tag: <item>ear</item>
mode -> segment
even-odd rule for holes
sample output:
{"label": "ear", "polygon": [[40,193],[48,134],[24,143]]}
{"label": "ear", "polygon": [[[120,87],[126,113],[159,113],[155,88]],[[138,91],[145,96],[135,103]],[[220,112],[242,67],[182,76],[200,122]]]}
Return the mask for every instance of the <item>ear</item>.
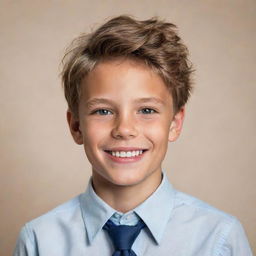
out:
{"label": "ear", "polygon": [[83,139],[82,132],[80,130],[80,124],[78,119],[74,117],[74,115],[69,109],[67,112],[67,120],[69,125],[70,131],[72,135],[75,142],[80,145],[83,144]]}
{"label": "ear", "polygon": [[168,139],[170,142],[174,142],[179,136],[181,132],[185,115],[185,109],[183,106],[174,116],[170,126],[169,134],[169,138]]}

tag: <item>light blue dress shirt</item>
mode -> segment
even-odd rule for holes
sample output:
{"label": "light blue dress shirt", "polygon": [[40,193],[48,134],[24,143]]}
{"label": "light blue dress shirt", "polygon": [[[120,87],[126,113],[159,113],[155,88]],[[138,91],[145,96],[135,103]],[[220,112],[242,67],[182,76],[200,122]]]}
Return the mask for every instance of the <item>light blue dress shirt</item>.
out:
{"label": "light blue dress shirt", "polygon": [[140,217],[143,220],[147,227],[143,229],[135,241],[132,248],[138,256],[251,256],[252,253],[242,226],[236,218],[220,211],[197,199],[174,189],[169,182],[164,173],[161,184],[153,194],[141,204],[132,211],[124,214],[117,212],[96,195],[90,181],[86,192],[78,196],[44,215],[29,222],[21,230],[14,254],[16,256],[111,256],[114,249],[106,231],[101,229],[110,217],[115,224],[135,225]]}

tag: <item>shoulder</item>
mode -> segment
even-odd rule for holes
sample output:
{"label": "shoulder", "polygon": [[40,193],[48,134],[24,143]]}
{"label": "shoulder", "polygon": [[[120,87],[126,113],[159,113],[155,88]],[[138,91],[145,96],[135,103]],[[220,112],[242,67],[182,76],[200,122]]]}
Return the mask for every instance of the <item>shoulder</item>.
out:
{"label": "shoulder", "polygon": [[27,230],[27,233],[32,233],[30,232],[37,233],[44,233],[44,230],[46,230],[50,228],[52,230],[56,230],[67,225],[70,225],[70,223],[75,223],[82,220],[81,216],[80,203],[80,196],[82,195],[79,195],[62,204],[58,206],[46,213],[26,223],[24,228]]}
{"label": "shoulder", "polygon": [[175,190],[175,201],[174,206],[176,210],[183,209],[187,211],[186,213],[189,214],[193,215],[197,215],[201,217],[206,216],[218,219],[220,219],[229,223],[236,221],[235,217],[219,209],[218,209],[211,205],[195,197],[185,193]]}
{"label": "shoulder", "polygon": [[218,209],[203,201],[195,197],[179,191],[175,189],[174,210],[174,214],[178,214],[182,218],[193,223],[200,223],[205,224],[205,227],[209,227],[216,228],[217,226],[222,228],[222,233],[224,229],[227,234],[234,224],[238,222],[237,218],[223,211]]}
{"label": "shoulder", "polygon": [[52,245],[52,241],[57,241],[61,244],[65,244],[65,236],[68,232],[66,231],[71,230],[71,232],[79,226],[83,226],[83,222],[81,214],[80,205],[80,194],[74,198],[64,203],[44,214],[28,222],[23,226],[21,230],[17,241],[14,255],[39,255],[39,248],[48,248]]}
{"label": "shoulder", "polygon": [[186,225],[191,227],[194,231],[199,230],[205,234],[205,236],[212,234],[218,234],[218,237],[225,239],[227,238],[234,225],[237,225],[239,222],[236,217],[224,212],[197,198],[179,191],[176,191],[175,196],[174,211],[174,218],[179,220],[180,223],[186,223]]}
{"label": "shoulder", "polygon": [[185,193],[175,190],[175,194],[173,214],[173,219],[178,222],[179,227],[185,226],[190,228],[188,228],[190,234],[194,234],[198,239],[201,235],[203,243],[206,243],[205,239],[206,237],[214,242],[214,250],[216,253],[216,255],[229,255],[231,249],[235,252],[234,255],[252,255],[250,251],[250,247],[245,233],[243,228],[240,222],[237,218],[214,207],[205,202]]}

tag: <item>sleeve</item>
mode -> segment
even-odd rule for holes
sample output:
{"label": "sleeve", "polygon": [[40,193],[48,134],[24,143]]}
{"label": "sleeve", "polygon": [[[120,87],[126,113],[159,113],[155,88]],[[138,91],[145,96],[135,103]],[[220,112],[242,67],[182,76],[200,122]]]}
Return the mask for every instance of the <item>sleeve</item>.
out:
{"label": "sleeve", "polygon": [[25,225],[21,230],[19,236],[17,240],[16,246],[14,251],[13,256],[39,256],[39,255],[36,249],[36,245],[35,240],[33,237],[32,233],[29,228],[28,225]]}
{"label": "sleeve", "polygon": [[225,240],[224,240],[222,245],[221,252],[218,256],[242,256],[240,255],[247,256],[253,256],[249,243],[244,230],[240,222],[236,219],[234,219],[229,233]]}

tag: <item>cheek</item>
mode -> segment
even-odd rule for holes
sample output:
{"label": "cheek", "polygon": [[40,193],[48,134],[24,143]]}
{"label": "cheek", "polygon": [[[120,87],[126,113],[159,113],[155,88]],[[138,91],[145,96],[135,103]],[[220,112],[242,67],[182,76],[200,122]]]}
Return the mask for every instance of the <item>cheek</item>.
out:
{"label": "cheek", "polygon": [[155,147],[160,146],[166,145],[168,144],[169,126],[167,123],[163,122],[156,122],[156,123],[146,126],[144,126],[144,134],[152,143]]}
{"label": "cheek", "polygon": [[145,127],[145,131],[150,131],[150,133],[155,133],[160,132],[158,133],[164,134],[168,133],[170,125],[170,120],[165,116],[160,116],[162,117],[155,118],[151,120],[147,120],[142,123],[142,127]]}
{"label": "cheek", "polygon": [[84,142],[85,146],[87,144],[92,146],[93,147],[103,140],[109,132],[109,130],[106,126],[106,125],[99,124],[98,122],[89,122],[83,126],[83,134]]}

